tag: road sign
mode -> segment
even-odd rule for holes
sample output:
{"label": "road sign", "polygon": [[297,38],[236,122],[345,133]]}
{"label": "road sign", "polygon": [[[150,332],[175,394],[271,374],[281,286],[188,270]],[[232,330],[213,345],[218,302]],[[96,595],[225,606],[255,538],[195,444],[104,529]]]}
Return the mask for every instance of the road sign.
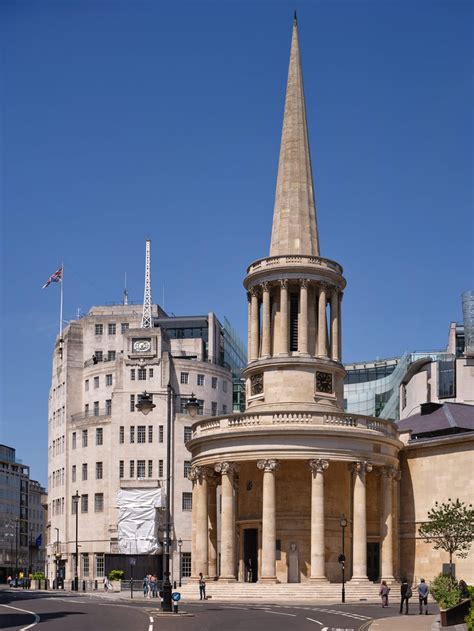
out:
{"label": "road sign", "polygon": [[178,602],[180,600],[181,596],[182,595],[178,592],[174,592],[173,591],[172,596],[173,601]]}
{"label": "road sign", "polygon": [[130,566],[135,566],[136,564],[136,558],[131,557],[129,560]]}

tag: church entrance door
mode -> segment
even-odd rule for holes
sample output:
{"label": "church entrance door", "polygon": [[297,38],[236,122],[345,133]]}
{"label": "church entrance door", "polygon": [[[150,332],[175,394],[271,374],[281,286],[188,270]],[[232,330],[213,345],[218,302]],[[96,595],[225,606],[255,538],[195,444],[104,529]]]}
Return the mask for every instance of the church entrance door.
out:
{"label": "church entrance door", "polygon": [[245,582],[257,582],[258,578],[258,529],[244,529],[244,550]]}
{"label": "church entrance door", "polygon": [[367,543],[367,574],[370,581],[374,582],[378,581],[379,577],[380,551],[380,543]]}

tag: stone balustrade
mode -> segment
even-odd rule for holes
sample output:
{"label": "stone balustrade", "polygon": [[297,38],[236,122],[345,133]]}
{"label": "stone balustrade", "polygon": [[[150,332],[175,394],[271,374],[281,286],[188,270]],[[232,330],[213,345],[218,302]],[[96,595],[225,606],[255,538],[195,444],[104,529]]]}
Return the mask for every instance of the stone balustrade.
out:
{"label": "stone balustrade", "polygon": [[279,266],[284,266],[286,267],[290,265],[301,266],[306,266],[317,267],[333,271],[339,274],[343,274],[343,267],[336,262],[332,260],[320,257],[297,255],[290,255],[286,256],[276,256],[263,258],[253,262],[247,269],[247,275],[264,269],[273,268]]}

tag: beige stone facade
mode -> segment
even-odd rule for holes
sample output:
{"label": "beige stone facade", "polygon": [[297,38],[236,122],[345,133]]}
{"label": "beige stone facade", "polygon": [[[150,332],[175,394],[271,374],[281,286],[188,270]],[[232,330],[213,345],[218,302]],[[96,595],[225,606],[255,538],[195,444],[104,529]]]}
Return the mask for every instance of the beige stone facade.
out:
{"label": "beige stone facade", "polygon": [[[448,451],[457,450],[455,442],[447,451],[441,445],[438,464],[432,447],[417,449],[401,441],[395,422],[343,412],[342,296],[346,284],[340,264],[320,256],[296,21],[293,30],[270,255],[249,265],[244,283],[248,299],[248,336],[249,362],[244,372],[247,386],[247,409],[243,414],[215,416],[195,422],[189,448],[192,454],[193,510],[193,578],[200,573],[223,582],[304,583],[322,584],[341,581],[341,517],[348,519],[344,542],[346,577],[355,585],[368,584],[369,578],[393,581],[405,573],[415,580],[423,569],[428,580],[441,570],[440,557],[414,539],[415,522],[423,519],[435,499],[442,500],[456,473]],[[467,469],[472,463],[471,442],[459,448]],[[466,579],[472,580],[472,555],[462,566]],[[472,488],[464,488],[460,496],[472,499]],[[424,455],[435,458],[428,468],[423,464]],[[215,514],[216,497],[220,499],[220,510]],[[410,514],[409,506],[418,506],[416,514]]]}

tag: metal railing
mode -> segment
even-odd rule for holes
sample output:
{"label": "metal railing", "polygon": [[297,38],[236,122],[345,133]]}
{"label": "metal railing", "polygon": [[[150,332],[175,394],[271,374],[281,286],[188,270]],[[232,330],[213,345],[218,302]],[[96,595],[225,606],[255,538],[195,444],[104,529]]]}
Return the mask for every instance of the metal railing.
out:
{"label": "metal railing", "polygon": [[93,419],[110,416],[112,415],[112,407],[107,407],[105,408],[98,408],[78,413],[71,415],[71,421],[75,422],[86,419]]}

